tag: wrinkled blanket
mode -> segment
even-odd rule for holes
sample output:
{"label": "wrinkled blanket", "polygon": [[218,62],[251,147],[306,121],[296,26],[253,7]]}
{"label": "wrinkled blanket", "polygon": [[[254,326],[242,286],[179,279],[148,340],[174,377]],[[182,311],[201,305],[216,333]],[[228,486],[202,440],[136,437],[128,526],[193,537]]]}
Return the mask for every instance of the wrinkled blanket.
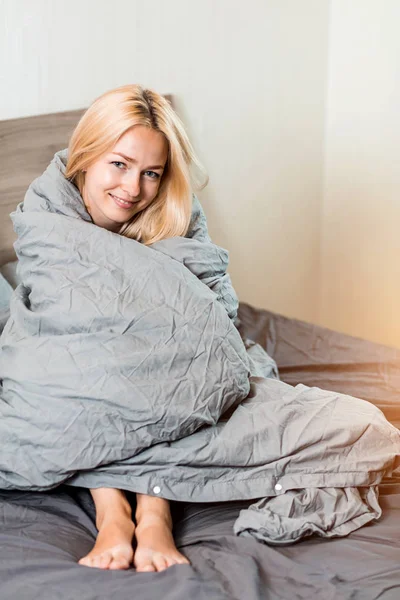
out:
{"label": "wrinkled blanket", "polygon": [[195,197],[191,227],[186,237],[168,238],[149,247],[93,225],[76,187],[64,178],[66,150],[57,155],[42,176],[34,181],[12,217],[18,239],[15,246],[19,261],[20,283],[12,296],[9,319],[0,338],[0,440],[0,488],[43,491],[63,483],[85,487],[113,487],[180,500],[205,502],[252,498],[260,500],[239,516],[234,531],[273,543],[286,543],[310,534],[343,535],[380,515],[376,485],[399,465],[400,434],[374,405],[348,396],[300,385],[294,388],[278,381],[275,364],[257,345],[244,344],[235,326],[237,299],[227,273],[228,252],[210,242],[202,209]]}

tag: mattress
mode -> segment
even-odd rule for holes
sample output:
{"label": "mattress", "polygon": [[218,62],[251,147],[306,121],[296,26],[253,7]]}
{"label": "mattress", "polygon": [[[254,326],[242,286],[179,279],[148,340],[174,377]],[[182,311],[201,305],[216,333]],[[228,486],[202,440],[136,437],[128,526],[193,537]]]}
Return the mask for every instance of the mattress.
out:
{"label": "mattress", "polygon": [[[380,501],[384,513],[379,521],[364,527],[344,538],[325,540],[315,537],[284,547],[267,546],[249,538],[235,537],[232,527],[239,511],[252,502],[209,503],[173,503],[174,534],[178,546],[191,562],[191,566],[177,565],[159,573],[136,573],[133,568],[127,571],[106,571],[79,566],[76,562],[92,548],[96,535],[93,505],[88,490],[63,486],[46,493],[0,492],[0,600],[93,600],[102,598],[151,600],[212,599],[258,600],[265,599],[371,600],[400,598],[400,474],[380,485]],[[277,362],[281,379],[292,385],[300,383],[350,394],[375,403],[396,426],[400,426],[400,405],[398,398],[400,379],[400,351],[282,316],[241,303],[239,314],[241,334],[261,344]],[[127,494],[133,506],[135,496]]]}

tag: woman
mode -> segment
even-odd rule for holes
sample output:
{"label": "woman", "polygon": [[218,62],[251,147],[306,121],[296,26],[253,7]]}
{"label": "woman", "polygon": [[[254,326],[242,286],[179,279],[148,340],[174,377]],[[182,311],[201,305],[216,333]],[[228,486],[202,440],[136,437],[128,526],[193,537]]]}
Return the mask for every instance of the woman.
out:
{"label": "woman", "polygon": [[[199,201],[193,200],[189,165],[196,160],[180,123],[165,100],[137,86],[127,86],[100,97],[81,120],[71,140],[68,158],[65,150],[58,152],[44,173],[34,181],[11,217],[18,237],[15,245],[21,282],[11,299],[10,316],[2,335],[0,425],[0,488],[43,491],[64,484],[91,489],[97,511],[98,539],[93,549],[80,564],[109,569],[127,569],[132,562],[139,571],[160,571],[173,564],[188,562],[175,548],[171,532],[171,518],[166,500],[205,502],[262,499],[239,515],[233,530],[271,543],[291,542],[316,530],[308,526],[314,518],[318,532],[327,536],[347,534],[379,516],[378,483],[398,466],[400,434],[374,405],[345,395],[300,385],[292,387],[270,376],[270,359],[263,370],[260,361],[251,361],[234,322],[238,302],[227,273],[228,253],[210,242]],[[121,488],[137,492],[136,531],[132,522],[130,506]],[[134,557],[131,544],[134,534],[138,543]],[[278,517],[288,509],[288,520]]]}
{"label": "woman", "polygon": [[[108,92],[97,99],[84,114],[73,133],[68,150],[68,159],[65,176],[77,186],[94,225],[136,240],[148,245],[165,238],[186,235],[189,226],[192,210],[192,178],[189,170],[192,163],[203,169],[195,156],[182,124],[166,99],[153,91],[144,89],[139,85],[127,85]],[[138,571],[161,571],[174,564],[187,564],[188,560],[176,549],[172,535],[172,523],[168,500],[137,494],[136,528],[131,518],[131,508],[122,490],[102,488],[91,490],[96,509],[96,522],[99,533],[95,546],[90,553],[79,561],[81,565],[110,569],[127,569],[133,563]],[[137,548],[133,556],[132,539],[136,536]]]}

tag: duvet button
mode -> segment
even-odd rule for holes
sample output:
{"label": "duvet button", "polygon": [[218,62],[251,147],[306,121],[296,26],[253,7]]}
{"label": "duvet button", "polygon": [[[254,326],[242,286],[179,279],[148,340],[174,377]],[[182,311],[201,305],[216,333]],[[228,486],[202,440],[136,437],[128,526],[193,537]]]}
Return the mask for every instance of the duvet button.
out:
{"label": "duvet button", "polygon": [[278,483],[275,486],[275,490],[277,491],[281,491],[282,489],[282,485]]}
{"label": "duvet button", "polygon": [[155,486],[153,489],[153,493],[155,494],[159,494],[161,492],[161,488],[159,486]]}

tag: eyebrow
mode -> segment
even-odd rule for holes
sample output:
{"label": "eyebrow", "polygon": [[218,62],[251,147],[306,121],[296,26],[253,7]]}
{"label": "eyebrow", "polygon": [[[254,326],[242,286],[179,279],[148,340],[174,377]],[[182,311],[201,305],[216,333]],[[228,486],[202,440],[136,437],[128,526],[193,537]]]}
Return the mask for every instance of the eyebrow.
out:
{"label": "eyebrow", "polygon": [[[111,153],[122,157],[129,162],[136,163],[137,161],[133,158],[129,157],[124,154],[120,152],[113,152]],[[148,169],[164,169],[164,166],[160,165],[153,165],[155,166],[150,166],[146,168]]]}

